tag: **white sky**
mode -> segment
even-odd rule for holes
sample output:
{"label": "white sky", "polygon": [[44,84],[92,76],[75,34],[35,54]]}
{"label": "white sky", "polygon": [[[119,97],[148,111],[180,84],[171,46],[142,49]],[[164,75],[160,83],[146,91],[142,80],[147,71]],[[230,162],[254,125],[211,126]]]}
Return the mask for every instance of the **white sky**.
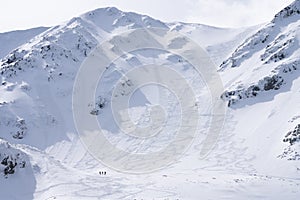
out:
{"label": "white sky", "polygon": [[193,22],[225,27],[236,27],[253,25],[269,21],[279,11],[284,7],[294,1],[292,0],[0,0],[0,32],[19,29],[25,29],[40,26],[51,26],[56,25],[80,14],[100,7],[114,6],[124,11],[132,11],[152,16],[163,21],[174,21]]}

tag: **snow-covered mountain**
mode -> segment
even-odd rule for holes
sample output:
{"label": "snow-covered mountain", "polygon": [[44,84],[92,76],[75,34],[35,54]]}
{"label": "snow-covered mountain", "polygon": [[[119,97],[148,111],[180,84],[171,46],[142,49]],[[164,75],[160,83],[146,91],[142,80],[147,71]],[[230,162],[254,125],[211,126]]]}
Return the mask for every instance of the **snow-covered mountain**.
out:
{"label": "snow-covered mountain", "polygon": [[245,99],[259,96],[260,93],[270,93],[275,90],[279,90],[286,85],[291,85],[292,81],[298,76],[291,75],[297,73],[297,68],[299,68],[299,30],[300,20],[299,22],[300,4],[299,0],[295,2],[278,13],[273,20],[254,35],[249,38],[241,45],[236,50],[231,57],[222,63],[221,68],[223,70],[227,68],[242,68],[245,70],[231,70],[239,73],[237,79],[234,84],[230,86],[237,89],[230,90],[222,96],[229,101],[229,106]]}
{"label": "snow-covered mountain", "polygon": [[27,42],[34,37],[39,34],[47,30],[49,28],[45,27],[37,27],[39,28],[34,28],[26,30],[12,31],[10,32],[0,33],[0,42],[1,46],[0,51],[0,58],[2,58],[8,54],[9,52],[23,44]]}
{"label": "snow-covered mountain", "polygon": [[[300,79],[297,69],[299,68],[298,31],[300,23],[300,1],[297,0],[275,16],[274,20],[268,24],[238,29],[226,29],[197,24],[175,23],[165,23],[147,16],[134,13],[123,12],[113,7],[94,10],[55,27],[28,31],[29,36],[20,37],[16,44],[8,43],[0,33],[1,52],[11,51],[0,61],[0,159],[1,165],[0,190],[2,199],[203,199],[216,198],[251,199],[255,198],[272,199],[296,199],[299,195],[299,176],[300,170],[298,148],[300,116],[298,100]],[[226,91],[220,95],[229,105],[223,130],[216,146],[206,159],[199,159],[199,154],[210,118],[211,106],[199,106],[199,114],[204,117],[197,130],[197,138],[181,159],[173,165],[152,174],[133,175],[121,173],[108,168],[93,158],[84,147],[78,136],[73,119],[72,106],[72,95],[75,78],[80,66],[96,46],[107,40],[111,45],[109,50],[114,51],[113,41],[118,40],[124,32],[144,27],[151,28],[166,29],[170,32],[178,32],[178,40],[181,34],[195,41],[206,50],[216,65],[221,65],[219,72],[224,83]],[[83,105],[90,108],[90,114],[97,117],[111,142],[133,152],[142,152],[153,151],[167,144],[174,136],[174,125],[178,124],[178,103],[173,95],[161,88],[155,89],[150,87],[138,90],[136,100],[131,103],[130,111],[137,124],[143,125],[147,120],[151,106],[158,103],[165,106],[168,117],[163,134],[149,141],[140,141],[118,134],[119,130],[113,122],[113,117],[109,112],[109,103],[115,83],[127,71],[142,64],[158,64],[164,66],[171,66],[185,76],[191,85],[195,87],[198,104],[205,105],[210,97],[205,84],[194,73],[191,64],[168,52],[150,49],[142,49],[126,54],[113,62],[105,71],[104,79],[99,82],[104,85],[95,91],[98,98],[96,104]],[[137,82],[134,78],[125,82],[120,97]],[[136,41],[159,41],[154,38],[145,38],[137,36]],[[98,171],[106,171],[104,175]]]}
{"label": "snow-covered mountain", "polygon": [[240,45],[228,59],[223,62],[220,70],[226,86],[227,90],[222,94],[222,98],[228,102],[228,106],[234,108],[238,109],[249,106],[254,108],[258,105],[269,105],[270,115],[265,118],[269,121],[277,115],[282,121],[278,125],[277,133],[282,132],[287,132],[283,140],[290,144],[280,157],[295,160],[299,160],[299,148],[297,142],[300,138],[298,131],[299,117],[297,106],[291,103],[298,98],[298,85],[300,57],[299,47],[300,25],[300,1],[295,1],[276,15],[272,21]]}

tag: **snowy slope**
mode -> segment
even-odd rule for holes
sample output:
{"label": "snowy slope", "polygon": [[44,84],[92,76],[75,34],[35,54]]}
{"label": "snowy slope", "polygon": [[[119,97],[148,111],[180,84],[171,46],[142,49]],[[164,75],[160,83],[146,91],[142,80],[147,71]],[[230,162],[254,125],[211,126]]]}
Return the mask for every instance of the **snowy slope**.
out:
{"label": "snowy slope", "polygon": [[[278,90],[285,85],[289,88],[293,80],[298,76],[296,74],[299,67],[299,28],[300,22],[299,18],[300,8],[300,1],[295,1],[295,2],[277,14],[273,20],[255,34],[247,39],[244,43],[237,48],[230,58],[224,61],[221,66],[222,71],[227,70],[228,78],[225,74],[225,82],[228,83],[228,88],[236,88],[235,92],[231,92],[231,89],[222,96],[228,100],[230,105],[242,100],[258,96],[261,93],[269,93],[275,90]],[[238,70],[234,68],[239,68]]]}
{"label": "snowy slope", "polygon": [[[300,1],[297,0],[277,14],[272,21],[240,45],[229,58],[222,63],[220,67],[220,73],[225,85],[226,90],[221,96],[228,104],[230,112],[236,124],[233,132],[244,139],[248,139],[244,143],[248,151],[253,151],[258,160],[257,165],[269,165],[278,174],[285,172],[292,172],[294,168],[299,171],[299,167],[297,162],[283,162],[273,165],[278,162],[278,158],[284,160],[299,160],[299,133],[298,129],[299,119],[299,105],[297,102],[299,98],[299,64],[300,58],[299,45],[300,31],[299,27],[300,23]],[[257,144],[257,146],[253,146],[250,141],[250,137]],[[298,172],[294,176],[298,177]],[[264,166],[260,166],[259,168],[264,168]]]}
{"label": "snowy slope", "polygon": [[[174,137],[174,128],[180,123],[178,119],[179,105],[174,95],[163,88],[149,86],[138,90],[130,103],[130,112],[136,124],[145,125],[153,105],[160,104],[164,106],[168,116],[163,134],[143,143],[128,136],[119,134],[119,129],[113,122],[109,103],[115,83],[124,73],[141,64],[155,64],[172,67],[183,75],[195,89],[199,114],[203,117],[197,131],[194,142],[181,159],[174,164],[154,173],[135,175],[117,172],[103,165],[91,156],[78,137],[73,120],[72,105],[72,93],[74,81],[79,67],[92,50],[101,42],[110,41],[111,52],[117,48],[114,43],[124,31],[145,27],[151,27],[168,29],[190,37],[207,50],[217,66],[231,54],[233,55],[221,66],[220,73],[228,92],[241,83],[247,87],[268,75],[285,61],[287,65],[297,58],[297,30],[298,15],[287,17],[279,16],[259,32],[252,36],[261,26],[237,29],[222,29],[198,24],[172,23],[168,24],[144,15],[123,12],[115,8],[101,8],[82,15],[60,25],[49,29],[10,52],[0,62],[0,107],[1,161],[8,157],[13,163],[15,172],[4,176],[5,169],[9,164],[1,166],[0,187],[1,196],[5,199],[256,199],[297,199],[299,195],[299,179],[300,165],[294,161],[289,161],[281,155],[290,148],[292,153],[296,143],[291,146],[283,142],[285,133],[294,129],[300,118],[297,109],[300,83],[296,72],[286,73],[291,84],[277,92],[257,95],[253,100],[236,102],[235,107],[228,108],[225,125],[216,147],[206,159],[201,159],[199,155],[203,140],[208,133],[207,128],[211,115],[210,95],[205,83],[195,72],[191,64],[168,52],[160,50],[146,49],[130,52],[116,60],[107,68],[96,92],[97,100],[96,105],[91,104],[85,105],[90,108],[90,115],[97,116],[107,137],[113,143],[119,147],[133,152],[143,153],[156,150],[168,144]],[[281,50],[285,51],[284,43],[290,40],[296,40],[286,45],[288,53],[285,60],[276,61],[275,54]],[[251,41],[261,37],[260,33],[275,34],[257,47]],[[124,82],[120,97],[127,93],[137,80],[133,79]],[[136,41],[143,43],[151,41],[154,45],[159,44],[155,37],[146,38],[137,36]],[[226,100],[231,100],[235,95],[227,95]],[[240,63],[232,68],[229,63]],[[291,153],[285,153],[289,157],[295,158]],[[260,63],[254,69],[252,63]],[[98,171],[105,171],[106,175],[101,175]],[[270,30],[273,25],[278,32]],[[298,0],[292,7],[298,6]],[[271,46],[264,48],[264,43]],[[260,55],[265,55],[262,62]],[[248,38],[244,44],[238,45]]]}
{"label": "snowy slope", "polygon": [[49,28],[45,27],[37,27],[39,28],[34,28],[26,30],[11,31],[11,32],[0,33],[0,42],[1,46],[0,51],[0,58],[2,58],[5,56],[11,51],[21,45],[27,42],[34,37],[39,34],[47,30]]}
{"label": "snowy slope", "polygon": [[263,25],[259,25],[251,27],[233,29],[227,28],[221,28],[213,27],[205,25],[197,24],[191,24],[183,23],[177,22],[179,23],[173,23],[169,24],[170,28],[173,30],[181,31],[179,32],[191,38],[197,42],[201,47],[205,48],[216,65],[220,65],[240,44],[244,39],[253,34]]}

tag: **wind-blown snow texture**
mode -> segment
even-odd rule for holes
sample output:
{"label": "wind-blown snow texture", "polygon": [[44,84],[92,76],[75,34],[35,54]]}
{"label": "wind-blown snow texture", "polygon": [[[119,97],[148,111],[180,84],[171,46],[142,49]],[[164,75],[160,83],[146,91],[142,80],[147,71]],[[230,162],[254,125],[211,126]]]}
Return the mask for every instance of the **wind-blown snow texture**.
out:
{"label": "wind-blown snow texture", "polygon": [[[47,29],[27,30],[31,40],[27,42],[28,37],[21,38],[16,44],[6,44],[7,38],[14,37],[14,33],[8,33],[4,38],[0,33],[1,51],[5,54],[0,62],[0,174],[0,189],[1,199],[262,199],[295,199],[299,198],[300,172],[299,156],[300,146],[299,131],[300,117],[299,92],[300,80],[299,76],[300,58],[299,46],[300,30],[300,1],[297,0],[278,14],[269,24],[239,29],[222,29],[199,24],[173,23],[165,23],[144,15],[123,12],[115,8],[102,8],[84,14],[58,26]],[[197,138],[181,160],[175,164],[152,174],[137,175],[123,174],[106,167],[93,158],[86,150],[78,138],[72,116],[72,90],[75,77],[81,63],[98,44],[125,31],[144,27],[166,28],[190,37],[206,50],[216,64],[220,66],[220,74],[226,89],[220,97],[227,101],[229,106],[224,127],[216,146],[206,159],[199,159],[198,154],[202,146],[201,142],[206,133],[206,127],[199,129]],[[112,142],[138,150],[147,151],[149,147],[146,142],[142,148],[129,139],[115,135],[118,129],[111,123],[112,117],[107,110],[108,95],[111,91],[114,82],[122,75],[123,71],[139,65],[153,63],[177,67],[186,77],[190,77],[190,82],[198,87],[197,93],[199,112],[206,115],[210,112],[208,104],[209,94],[203,82],[193,80],[190,65],[178,57],[165,52],[154,50],[142,50],[129,53],[115,62],[107,69],[102,87],[97,92],[98,100],[96,105],[89,105],[92,114],[98,117],[108,136],[112,138]],[[166,105],[169,116],[166,133],[173,132],[172,128],[178,121],[176,98],[163,89],[156,90],[150,87],[145,87],[136,93],[136,100],[131,103],[130,111],[134,119],[143,126],[149,113],[149,104],[161,103]],[[157,148],[166,144],[171,137],[168,134],[157,141]],[[209,116],[203,118],[203,123],[209,125]],[[157,94],[163,95],[164,100],[157,100]],[[134,80],[123,84],[129,87]],[[106,175],[97,173],[106,170]],[[141,41],[145,38],[136,38]]]}

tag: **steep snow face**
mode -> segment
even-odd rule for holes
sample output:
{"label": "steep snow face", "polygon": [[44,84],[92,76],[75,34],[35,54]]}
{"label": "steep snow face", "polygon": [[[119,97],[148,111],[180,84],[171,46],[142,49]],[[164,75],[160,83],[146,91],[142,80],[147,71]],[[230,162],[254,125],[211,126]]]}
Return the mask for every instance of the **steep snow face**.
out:
{"label": "steep snow face", "polygon": [[[1,85],[1,90],[0,106],[1,113],[7,113],[0,116],[2,122],[0,126],[0,130],[4,133],[3,138],[12,143],[23,143],[45,150],[48,146],[66,138],[66,133],[69,129],[74,132],[71,125],[66,125],[64,119],[69,119],[71,116],[71,97],[73,82],[75,78],[77,70],[81,63],[88,54],[98,43],[102,38],[97,36],[98,32],[88,23],[80,18],[74,18],[69,22],[61,26],[54,27],[44,32],[11,52],[4,58],[0,61]],[[22,122],[21,126],[18,122]]]}
{"label": "steep snow face", "polygon": [[8,32],[4,33],[0,33],[0,42],[1,46],[0,51],[0,58],[2,58],[8,54],[9,52],[23,44],[27,42],[34,37],[48,29],[47,27],[37,27],[39,28],[34,28],[26,30],[21,30]]}
{"label": "steep snow face", "polygon": [[[1,86],[0,111],[7,114],[0,117],[3,122],[0,126],[0,130],[7,133],[2,137],[11,142],[16,142],[28,144],[43,149],[65,137],[65,131],[74,132],[74,127],[72,121],[67,122],[63,119],[71,118],[71,93],[75,77],[78,69],[82,62],[96,45],[109,38],[113,35],[119,34],[127,30],[145,27],[160,28],[168,28],[169,26],[171,31],[179,31],[180,34],[184,34],[193,39],[209,51],[212,50],[211,55],[216,63],[223,58],[225,54],[219,55],[220,52],[227,54],[236,46],[236,42],[242,40],[242,36],[248,34],[256,28],[242,29],[221,29],[202,25],[177,23],[175,24],[165,24],[147,16],[123,12],[113,7],[111,8],[103,8],[92,11],[75,18],[61,25],[49,29],[18,48],[12,51],[0,61]],[[125,61],[132,65],[135,65],[149,62],[144,57],[137,59],[137,55],[131,55]],[[177,63],[179,58],[166,56],[165,60],[171,62]],[[216,48],[222,43],[233,43],[227,48]],[[24,124],[24,130],[18,129],[20,119]],[[155,54],[150,52],[150,57],[158,57]],[[60,131],[55,131],[57,126],[60,126]],[[41,133],[41,127],[46,127]],[[25,107],[31,110],[29,112],[25,109]],[[225,34],[226,38],[221,39]],[[48,138],[48,134],[53,135]],[[52,107],[58,107],[54,110]],[[64,123],[70,123],[65,126]],[[6,130],[8,126],[10,130]],[[119,71],[122,69],[115,69]]]}
{"label": "steep snow face", "polygon": [[270,93],[272,91],[281,89],[284,85],[290,88],[292,82],[297,76],[299,65],[299,57],[300,53],[299,46],[300,33],[299,29],[300,25],[300,20],[299,1],[295,1],[294,3],[284,9],[276,15],[272,22],[268,24],[246,40],[243,44],[239,46],[229,58],[221,64],[220,69],[222,71],[226,71],[225,74],[231,74],[228,76],[224,75],[224,81],[227,85],[228,90],[222,95],[223,99],[228,101],[228,105],[231,106],[236,103],[245,99],[252,98],[257,96],[262,93]]}
{"label": "steep snow face", "polygon": [[[243,61],[249,58],[259,51],[265,48],[266,50],[272,46],[272,42],[283,48],[288,44],[290,38],[296,35],[292,33],[296,31],[298,27],[299,15],[300,15],[299,6],[300,1],[296,0],[295,2],[285,8],[277,14],[275,16],[272,22],[263,27],[256,33],[247,39],[244,43],[239,46],[231,56],[231,57],[222,63],[221,68],[222,69],[229,67],[233,67],[232,68],[240,66]],[[262,55],[263,61],[265,56]],[[284,43],[278,43],[279,41]],[[277,47],[276,51],[279,49]]]}
{"label": "steep snow face", "polygon": [[221,28],[213,27],[205,25],[197,24],[191,24],[183,23],[177,22],[179,23],[170,23],[169,26],[172,30],[176,30],[197,42],[198,44],[206,50],[211,58],[215,63],[218,67],[225,59],[229,57],[238,46],[244,39],[253,34],[263,25],[258,25],[256,26],[236,29],[228,28]]}
{"label": "steep snow face", "polygon": [[[246,138],[259,138],[261,144],[264,144],[274,152],[273,157],[277,154],[278,158],[293,160],[299,160],[298,126],[299,122],[299,104],[295,102],[300,98],[299,94],[300,56],[300,13],[299,9],[300,1],[298,0],[279,12],[271,22],[247,39],[238,47],[230,57],[221,64],[220,69],[220,73],[226,88],[221,98],[228,102],[228,106],[233,117],[237,122],[234,133],[242,135]],[[253,151],[262,151],[249,147]],[[271,155],[271,150],[265,150]],[[274,162],[270,161],[265,160],[265,162]]]}
{"label": "steep snow face", "polygon": [[[168,116],[163,134],[148,141],[133,140],[130,136],[119,134],[117,126],[112,122],[113,117],[109,111],[112,91],[117,80],[124,78],[117,96],[126,95],[135,84],[135,79],[127,80],[124,73],[143,64],[154,64],[171,67],[180,72],[195,89],[197,102],[192,105],[198,107],[201,120],[195,141],[180,160],[173,165],[152,174],[145,174],[138,176],[119,173],[104,166],[89,154],[77,136],[72,113],[72,93],[74,81],[79,67],[92,50],[104,40],[112,43],[106,50],[113,51],[119,48],[113,45],[113,41],[119,39],[119,35],[129,30],[145,27],[164,28],[190,37],[209,52],[214,62],[218,64],[235,50],[243,40],[257,30],[261,26],[239,29],[223,29],[195,24],[173,23],[167,24],[143,15],[123,12],[115,8],[101,8],[72,19],[64,24],[51,28],[15,49],[0,61],[0,125],[1,141],[0,146],[1,158],[4,162],[0,169],[0,173],[13,172],[0,177],[2,198],[9,199],[23,197],[29,199],[157,199],[204,199],[224,197],[278,199],[285,197],[295,198],[299,196],[299,181],[294,178],[298,176],[297,164],[286,163],[276,157],[299,159],[289,153],[290,149],[282,153],[287,144],[282,142],[285,132],[293,131],[285,137],[285,141],[292,142],[292,151],[298,140],[298,129],[293,130],[299,122],[298,96],[299,80],[285,93],[275,96],[273,100],[260,98],[256,105],[246,106],[240,105],[240,109],[229,109],[224,128],[216,147],[206,160],[199,159],[199,154],[211,115],[210,94],[201,78],[193,71],[193,67],[179,56],[163,50],[144,49],[127,53],[107,66],[103,78],[98,83],[103,85],[96,90],[96,101],[83,106],[90,108],[89,114],[98,118],[106,137],[114,144],[120,148],[140,153],[156,151],[171,141],[174,137],[175,126],[180,124],[178,115],[180,107],[174,94],[162,87],[145,86],[133,94],[128,111],[135,123],[145,127],[149,121],[149,115],[153,105],[160,104],[164,106]],[[247,62],[258,61],[263,66],[270,66],[265,70],[267,75],[274,68],[273,63],[282,63],[281,56],[273,56],[278,50],[285,49],[284,44],[289,47],[288,58],[297,58],[292,51],[297,47],[297,20],[288,25],[283,21],[274,40],[268,39],[269,48],[245,47],[246,53],[250,52]],[[257,80],[262,71],[254,77],[248,65],[233,68],[223,67],[221,74],[227,87],[234,84],[241,75]],[[156,44],[155,38],[137,37],[136,41],[141,43],[150,41]],[[271,85],[266,88],[277,87],[281,88],[283,84]],[[285,109],[280,109],[286,104],[294,105]],[[290,120],[281,126],[281,119]],[[251,57],[257,49],[261,54]],[[275,77],[270,83],[277,82]],[[242,62],[236,57],[236,63]],[[105,171],[106,176],[98,171]],[[27,163],[23,169],[23,161]],[[18,189],[12,191],[13,186]],[[289,29],[296,30],[290,33]],[[179,46],[180,42],[173,44]],[[13,166],[7,162],[12,161]],[[248,191],[261,191],[252,193]],[[282,34],[287,36],[277,37]],[[177,41],[181,41],[178,35]]]}
{"label": "steep snow face", "polygon": [[294,2],[282,10],[277,14],[276,13],[275,17],[272,22],[276,23],[281,21],[287,18],[291,18],[296,17],[296,19],[298,14],[299,16],[300,12],[300,2],[299,0],[295,0]]}
{"label": "steep snow face", "polygon": [[1,113],[7,113],[0,116],[0,131],[4,133],[3,138],[13,143],[23,143],[43,149],[48,147],[61,140],[66,138],[66,131],[75,132],[72,120],[64,120],[67,119],[72,119],[72,102],[71,95],[74,81],[78,69],[82,62],[92,50],[100,43],[118,33],[131,29],[146,27],[167,28],[167,25],[159,21],[146,16],[133,13],[126,13],[114,8],[101,8],[87,13],[79,17],[74,18],[62,25],[51,28],[12,51],[0,61],[1,87],[0,107]]}

